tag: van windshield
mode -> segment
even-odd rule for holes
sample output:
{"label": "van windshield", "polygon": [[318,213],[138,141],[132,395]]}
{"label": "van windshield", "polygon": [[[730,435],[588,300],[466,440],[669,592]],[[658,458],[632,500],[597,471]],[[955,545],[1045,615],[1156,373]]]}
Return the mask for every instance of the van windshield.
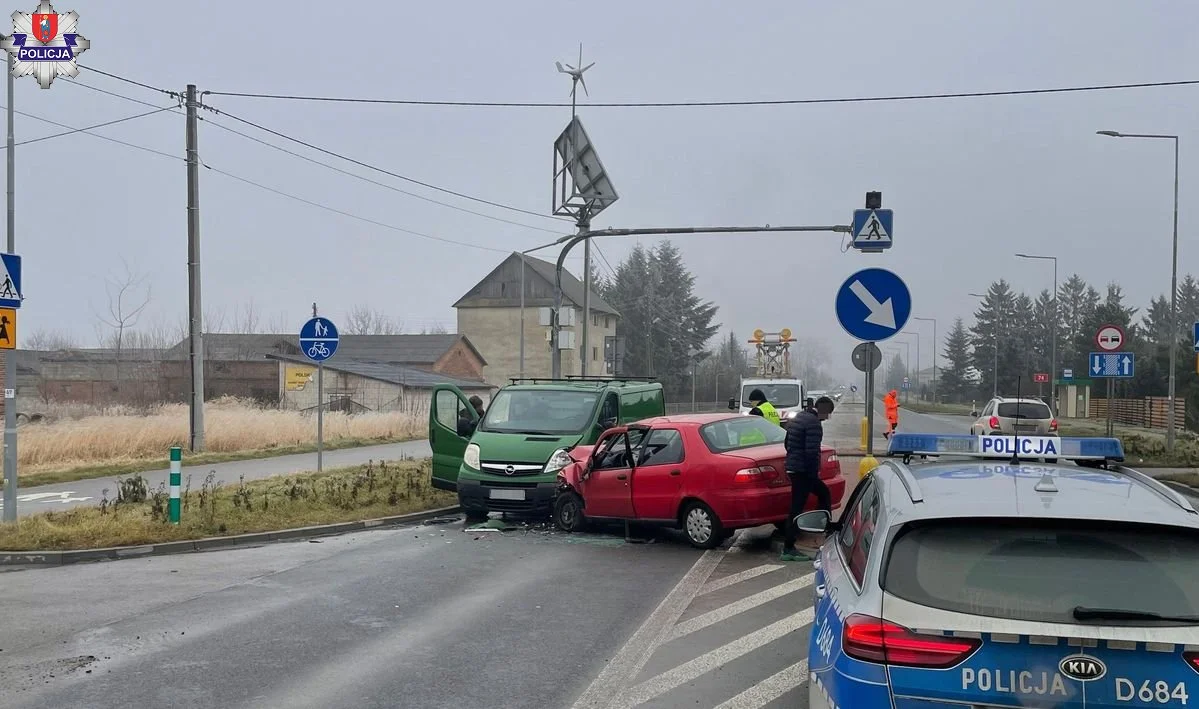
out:
{"label": "van windshield", "polygon": [[507,433],[542,434],[561,435],[581,433],[593,423],[596,406],[600,399],[600,393],[592,391],[551,390],[539,389],[507,389],[499,392],[490,404],[478,429],[483,431]]}
{"label": "van windshield", "polygon": [[781,384],[767,384],[745,385],[742,394],[742,401],[744,406],[749,406],[750,396],[754,390],[760,390],[766,397],[768,402],[777,408],[789,408],[799,406],[801,402],[800,385],[792,383],[785,383]]}

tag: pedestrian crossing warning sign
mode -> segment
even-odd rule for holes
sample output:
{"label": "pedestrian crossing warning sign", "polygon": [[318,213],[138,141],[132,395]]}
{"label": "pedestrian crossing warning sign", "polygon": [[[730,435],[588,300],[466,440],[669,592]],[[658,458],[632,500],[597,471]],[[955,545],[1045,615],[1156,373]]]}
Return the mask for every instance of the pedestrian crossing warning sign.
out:
{"label": "pedestrian crossing warning sign", "polygon": [[17,310],[10,308],[0,308],[0,350],[12,350],[16,348],[17,334]]}

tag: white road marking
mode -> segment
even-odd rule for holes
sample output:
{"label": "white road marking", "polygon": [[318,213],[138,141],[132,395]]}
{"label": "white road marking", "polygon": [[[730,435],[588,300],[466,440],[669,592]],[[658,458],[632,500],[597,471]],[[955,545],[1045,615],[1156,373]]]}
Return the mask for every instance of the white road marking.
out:
{"label": "white road marking", "polygon": [[703,587],[697,595],[703,595],[717,591],[764,574],[784,568],[784,565],[772,564],[767,564],[729,575],[717,580],[712,581]]}
{"label": "white road marking", "polygon": [[814,609],[809,607],[797,613],[713,650],[690,661],[645,681],[623,692],[615,706],[621,709],[631,709],[664,694],[765,645],[809,625],[814,620]]}
{"label": "white road marking", "polygon": [[608,709],[624,688],[629,680],[637,675],[674,625],[723,558],[725,552],[710,551],[705,552],[645,621],[573,705],[571,709]]}
{"label": "white road marking", "polygon": [[715,709],[760,709],[795,688],[806,684],[809,672],[808,663],[806,658],[790,666],[717,706]]}
{"label": "white road marking", "polygon": [[[83,502],[94,498],[91,497],[72,497],[76,494],[72,491],[65,491],[64,492],[30,493],[17,496],[17,503],[32,503],[49,504],[56,503],[67,504],[75,502]],[[4,506],[0,501],[0,509]]]}
{"label": "white road marking", "polygon": [[676,625],[669,639],[674,640],[712,625],[771,601],[810,586],[816,574],[809,574],[749,596],[706,613],[702,614]]}

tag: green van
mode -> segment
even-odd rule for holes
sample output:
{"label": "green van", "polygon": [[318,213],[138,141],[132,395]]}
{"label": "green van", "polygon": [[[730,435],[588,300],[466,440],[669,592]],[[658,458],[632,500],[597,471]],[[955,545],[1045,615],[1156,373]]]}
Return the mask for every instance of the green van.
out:
{"label": "green van", "polygon": [[429,417],[429,440],[432,451],[432,486],[456,492],[467,516],[479,518],[491,511],[549,514],[557,490],[556,473],[548,461],[556,450],[577,445],[591,445],[610,427],[665,414],[663,386],[658,382],[615,379],[516,379],[495,394],[469,440],[458,433],[459,417],[477,418],[465,395],[454,385],[437,385],[433,391]]}

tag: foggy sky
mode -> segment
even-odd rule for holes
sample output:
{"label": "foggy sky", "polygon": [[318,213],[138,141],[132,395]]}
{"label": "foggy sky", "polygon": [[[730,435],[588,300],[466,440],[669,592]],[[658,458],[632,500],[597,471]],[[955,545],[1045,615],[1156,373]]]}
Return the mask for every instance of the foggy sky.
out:
{"label": "foggy sky", "polygon": [[[1173,172],[1169,142],[1098,138],[1096,129],[1181,134],[1180,273],[1199,272],[1192,232],[1198,87],[1183,87],[1040,96],[806,106],[711,108],[579,108],[621,198],[592,227],[847,223],[868,190],[879,190],[895,215],[895,249],[882,256],[844,252],[834,235],[695,236],[676,239],[703,295],[720,305],[719,321],[741,333],[786,327],[826,339],[841,369],[852,345],[832,313],[834,291],[851,272],[873,264],[896,270],[912,287],[916,315],[938,318],[942,339],[956,316],[968,316],[976,302],[965,295],[1002,276],[1030,293],[1052,286],[1051,264],[1019,262],[1010,255],[1022,250],[1060,257],[1060,282],[1076,271],[1097,287],[1118,279],[1137,307],[1168,289]],[[138,4],[78,0],[55,8],[80,12],[79,31],[93,43],[80,63],[165,88],[368,97],[505,101],[566,101],[570,80],[554,71],[555,59],[574,64],[582,41],[591,98],[600,101],[815,98],[1013,89],[1199,78],[1198,4],[1183,1],[937,2],[532,2],[352,3],[353,12],[309,0]],[[252,301],[265,319],[299,326],[314,300],[334,320],[358,302],[383,309],[413,329],[455,321],[451,305],[504,254],[428,241],[307,206],[206,170],[200,176],[204,309],[234,310]],[[122,256],[152,284],[153,300],[141,323],[177,323],[186,310],[185,164],[79,134],[36,143],[17,149],[17,249],[26,259],[21,335],[41,329],[69,330],[90,345],[96,310],[105,309],[104,278],[120,271]],[[569,108],[461,108],[291,102],[208,96],[211,106],[413,178],[539,213],[550,211],[551,144],[569,118]],[[554,235],[455,211],[367,184],[202,124],[199,149],[206,165],[379,222],[506,251],[551,241]],[[16,108],[76,127],[144,112],[145,107],[57,80],[48,91],[26,77],[17,80]],[[184,120],[166,112],[96,132],[183,157]],[[475,204],[337,162],[338,167],[477,211],[553,231],[572,225]],[[83,69],[79,81],[161,106],[172,100]],[[334,161],[207,111],[204,117],[327,162]],[[19,115],[17,141],[63,130]],[[635,241],[611,238],[598,248],[614,267]],[[912,322],[924,332],[923,366],[931,362],[930,324]]]}

